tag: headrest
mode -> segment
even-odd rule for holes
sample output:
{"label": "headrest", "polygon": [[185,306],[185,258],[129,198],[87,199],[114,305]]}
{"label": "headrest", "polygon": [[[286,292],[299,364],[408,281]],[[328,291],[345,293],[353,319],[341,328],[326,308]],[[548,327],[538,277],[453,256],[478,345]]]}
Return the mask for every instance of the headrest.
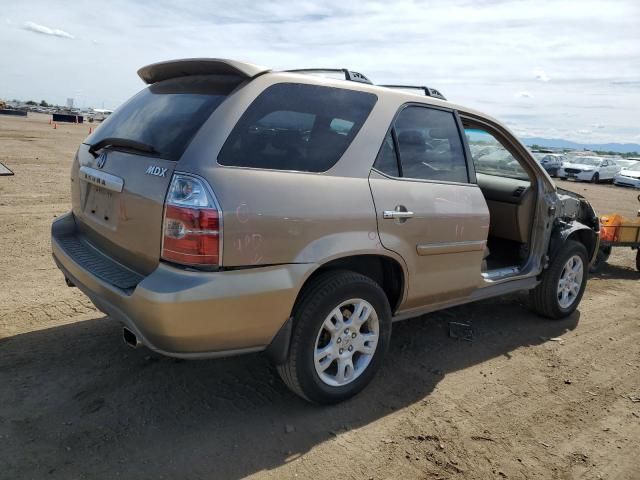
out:
{"label": "headrest", "polygon": [[416,145],[425,146],[425,137],[424,133],[418,130],[406,130],[399,133],[398,138],[398,142],[403,145]]}
{"label": "headrest", "polygon": [[445,128],[431,128],[429,131],[429,136],[433,139],[448,139],[449,133],[448,135],[448,130]]}
{"label": "headrest", "polygon": [[278,131],[275,135],[272,141],[273,147],[282,150],[287,150],[291,148],[297,148],[302,140],[302,136],[300,132],[292,130],[286,130],[284,131]]}

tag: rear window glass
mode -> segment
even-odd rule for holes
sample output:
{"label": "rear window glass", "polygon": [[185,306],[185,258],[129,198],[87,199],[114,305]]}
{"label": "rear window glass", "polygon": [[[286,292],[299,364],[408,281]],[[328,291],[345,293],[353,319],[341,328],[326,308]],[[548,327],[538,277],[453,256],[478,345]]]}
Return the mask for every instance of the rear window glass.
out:
{"label": "rear window glass", "polygon": [[377,99],[375,95],[369,93],[343,89],[311,85],[283,83],[271,86],[261,93],[242,116],[222,148],[217,161],[222,165],[271,169],[316,172],[326,171],[338,161],[364,124]]}
{"label": "rear window glass", "polygon": [[106,138],[114,138],[131,140],[151,146],[164,158],[178,160],[198,130],[211,114],[240,82],[240,78],[225,76],[194,76],[167,80],[150,86],[137,94],[120,107],[103,122],[84,143],[95,144]]}

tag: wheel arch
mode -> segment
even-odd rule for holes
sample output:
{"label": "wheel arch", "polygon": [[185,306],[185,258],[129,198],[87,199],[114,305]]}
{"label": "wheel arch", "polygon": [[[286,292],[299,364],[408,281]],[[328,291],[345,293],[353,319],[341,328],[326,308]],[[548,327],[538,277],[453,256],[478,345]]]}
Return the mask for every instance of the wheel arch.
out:
{"label": "wheel arch", "polygon": [[299,291],[291,311],[291,315],[265,350],[268,357],[277,365],[285,362],[288,355],[291,338],[295,321],[294,313],[302,297],[309,286],[318,276],[332,270],[348,270],[361,274],[370,278],[380,286],[386,295],[390,305],[392,314],[397,310],[406,296],[407,273],[404,265],[397,259],[387,255],[373,254],[359,254],[334,258],[320,265],[308,275]]}
{"label": "wheel arch", "polygon": [[405,296],[406,284],[406,270],[399,260],[387,255],[373,254],[358,254],[334,258],[321,264],[307,276],[298,294],[292,310],[292,316],[299,300],[307,287],[318,275],[331,270],[349,270],[367,276],[380,285],[387,296],[392,313],[397,310]]}
{"label": "wheel arch", "polygon": [[594,261],[599,245],[599,232],[594,231],[592,228],[577,221],[573,221],[561,227],[555,229],[551,238],[549,250],[549,264],[553,261],[565,243],[570,240],[576,241],[584,245],[587,250],[590,265]]}

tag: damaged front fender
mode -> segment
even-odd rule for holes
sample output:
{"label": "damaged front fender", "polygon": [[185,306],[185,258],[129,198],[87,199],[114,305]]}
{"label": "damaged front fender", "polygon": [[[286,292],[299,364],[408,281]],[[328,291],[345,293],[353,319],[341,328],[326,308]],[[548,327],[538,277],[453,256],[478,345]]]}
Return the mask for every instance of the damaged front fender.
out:
{"label": "damaged front fender", "polygon": [[558,188],[558,201],[556,205],[556,216],[549,246],[548,260],[547,265],[551,263],[567,240],[575,240],[580,242],[586,247],[590,260],[590,265],[594,262],[598,251],[600,238],[600,221],[595,211],[589,202],[579,194]]}

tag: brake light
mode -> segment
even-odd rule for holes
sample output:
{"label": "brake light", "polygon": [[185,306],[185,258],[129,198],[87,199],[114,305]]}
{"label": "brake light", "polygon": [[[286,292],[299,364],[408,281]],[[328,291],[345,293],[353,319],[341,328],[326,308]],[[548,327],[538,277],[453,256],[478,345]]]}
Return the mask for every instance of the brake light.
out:
{"label": "brake light", "polygon": [[174,174],[165,203],[165,211],[163,227],[162,259],[185,265],[196,265],[219,266],[220,262],[221,214],[203,180],[183,174]]}

